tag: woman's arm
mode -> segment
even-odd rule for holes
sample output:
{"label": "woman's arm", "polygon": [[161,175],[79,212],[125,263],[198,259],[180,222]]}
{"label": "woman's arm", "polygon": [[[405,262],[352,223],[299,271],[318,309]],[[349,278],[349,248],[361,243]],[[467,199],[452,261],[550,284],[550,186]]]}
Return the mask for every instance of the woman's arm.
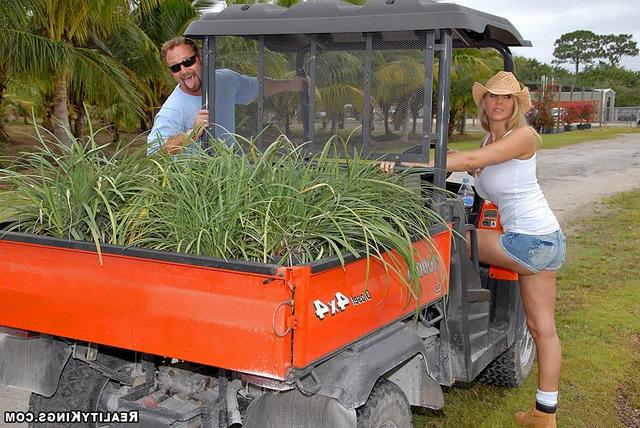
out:
{"label": "woman's arm", "polygon": [[466,171],[500,163],[514,159],[529,159],[535,152],[536,139],[534,132],[528,127],[522,127],[515,130],[507,136],[493,143],[472,151],[451,153],[447,157],[447,170],[452,171]]}
{"label": "woman's arm", "polygon": [[[524,159],[530,158],[535,152],[536,138],[533,130],[528,127],[523,127],[515,130],[507,136],[493,143],[472,151],[463,152],[449,151],[447,157],[447,171],[467,171],[480,169],[486,166],[493,165],[513,159],[519,158]],[[419,167],[434,168],[434,159],[427,163],[421,162],[401,162],[400,165],[407,167]],[[397,162],[389,161],[385,161],[381,163],[380,168],[385,172],[392,172]]]}

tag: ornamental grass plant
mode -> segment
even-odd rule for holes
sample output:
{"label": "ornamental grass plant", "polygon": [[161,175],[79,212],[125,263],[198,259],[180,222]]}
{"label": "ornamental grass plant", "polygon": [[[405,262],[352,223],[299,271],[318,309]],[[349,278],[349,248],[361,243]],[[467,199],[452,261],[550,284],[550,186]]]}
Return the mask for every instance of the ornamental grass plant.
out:
{"label": "ornamental grass plant", "polygon": [[6,208],[12,213],[4,230],[14,231],[74,240],[93,241],[100,255],[101,244],[125,244],[129,235],[128,226],[132,210],[139,205],[154,178],[158,164],[146,156],[144,149],[132,149],[129,144],[113,148],[112,154],[107,155],[104,150],[108,145],[98,146],[94,138],[98,131],[93,131],[85,141],[76,140],[70,145],[63,144],[44,128],[36,127],[39,143],[38,150],[3,159],[8,167],[0,169],[0,185],[9,189],[10,193]]}
{"label": "ornamental grass plant", "polygon": [[408,173],[384,175],[376,163],[362,158],[356,152],[337,160],[331,153],[348,153],[346,144],[338,148],[336,141],[329,141],[322,152],[307,157],[304,146],[295,146],[283,135],[262,152],[248,142],[246,151],[212,140],[208,151],[195,149],[174,158],[160,153],[148,158],[144,151],[127,145],[115,149],[111,155],[105,154],[104,146],[97,146],[93,132],[85,142],[75,141],[70,147],[56,141],[48,142],[40,135],[41,149],[11,160],[12,166],[0,170],[0,180],[12,189],[13,215],[5,229],[69,239],[95,242],[99,255],[102,244],[131,246],[220,258],[286,265],[306,263],[335,256],[344,264],[346,255],[377,259],[409,284],[418,278],[414,261],[419,258],[411,241],[428,238],[431,226],[445,222],[424,202],[442,189],[423,187],[420,192],[404,186]]}

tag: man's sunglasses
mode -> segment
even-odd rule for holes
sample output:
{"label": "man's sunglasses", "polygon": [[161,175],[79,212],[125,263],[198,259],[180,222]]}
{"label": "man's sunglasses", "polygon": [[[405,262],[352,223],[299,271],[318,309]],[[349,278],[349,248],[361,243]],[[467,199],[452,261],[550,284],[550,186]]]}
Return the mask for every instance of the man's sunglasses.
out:
{"label": "man's sunglasses", "polygon": [[181,62],[170,66],[168,67],[172,73],[177,73],[181,70],[181,66],[183,66],[187,68],[193,65],[196,61],[197,55],[194,55],[190,57],[185,59]]}

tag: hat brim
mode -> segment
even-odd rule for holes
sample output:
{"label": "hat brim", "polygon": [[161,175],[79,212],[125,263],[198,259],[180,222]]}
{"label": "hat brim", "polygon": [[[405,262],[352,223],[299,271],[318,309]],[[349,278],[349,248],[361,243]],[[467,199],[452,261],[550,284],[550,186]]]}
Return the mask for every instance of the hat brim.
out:
{"label": "hat brim", "polygon": [[489,90],[483,85],[477,82],[475,82],[472,87],[472,94],[475,104],[479,106],[484,96],[488,92],[497,95],[511,95],[515,96],[525,113],[529,111],[533,107],[530,100],[529,91],[526,87],[519,91],[515,92],[508,90],[503,90],[499,89]]}

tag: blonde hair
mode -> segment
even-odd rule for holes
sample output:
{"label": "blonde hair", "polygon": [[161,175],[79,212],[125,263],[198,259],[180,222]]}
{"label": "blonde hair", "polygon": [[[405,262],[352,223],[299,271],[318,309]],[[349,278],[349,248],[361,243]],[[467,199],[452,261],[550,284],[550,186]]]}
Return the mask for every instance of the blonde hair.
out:
{"label": "blonde hair", "polygon": [[195,55],[199,56],[199,52],[198,47],[194,40],[188,38],[183,36],[177,36],[167,41],[162,44],[160,52],[162,59],[166,64],[166,58],[167,52],[175,47],[179,46],[186,45],[191,47]]}
{"label": "blonde hair", "polygon": [[[508,131],[522,127],[527,126],[523,110],[517,98],[513,96],[514,104],[513,111],[506,124],[506,130]],[[485,96],[490,93],[488,91],[482,98],[480,103],[478,106],[478,116],[481,126],[485,131],[490,132],[489,119],[485,109]]]}

